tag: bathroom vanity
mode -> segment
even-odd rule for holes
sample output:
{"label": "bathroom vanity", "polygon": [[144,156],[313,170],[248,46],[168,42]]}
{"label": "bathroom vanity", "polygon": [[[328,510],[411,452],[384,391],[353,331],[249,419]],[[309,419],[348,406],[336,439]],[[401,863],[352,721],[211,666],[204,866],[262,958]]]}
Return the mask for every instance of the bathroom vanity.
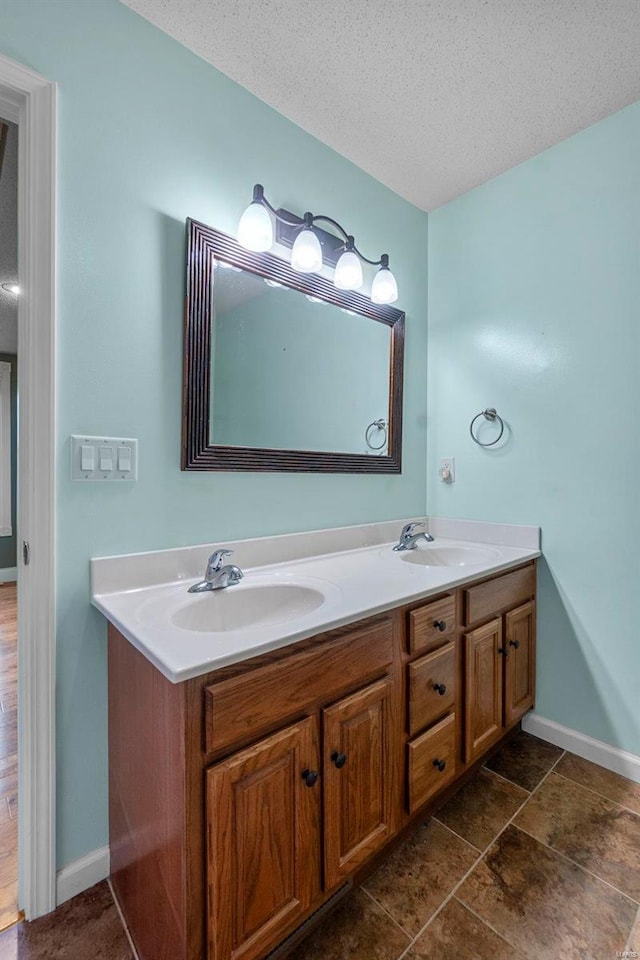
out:
{"label": "bathroom vanity", "polygon": [[[270,538],[278,562],[249,568],[241,585],[201,597],[186,595],[189,577],[209,548],[158,553],[156,563],[138,557],[93,561],[94,602],[109,619],[110,844],[113,886],[141,960],[249,960],[284,953],[376,864],[376,858],[444,796],[513,729],[534,702],[536,561],[538,545],[510,546],[493,541],[493,545],[438,539],[403,557],[390,549],[401,523],[371,525],[367,545],[353,548],[350,532],[366,528],[346,528],[342,551],[327,540],[305,559],[302,538]],[[293,611],[284,622],[254,592],[271,584],[289,589],[279,596]],[[315,609],[292,589],[297,584],[326,598]],[[214,620],[213,605],[222,601],[234,607],[225,626]],[[210,613],[217,630],[207,632],[200,607]],[[265,559],[264,541],[254,541],[253,555]],[[240,564],[244,547],[237,543],[235,559]],[[233,616],[245,617],[245,627],[236,627]]]}

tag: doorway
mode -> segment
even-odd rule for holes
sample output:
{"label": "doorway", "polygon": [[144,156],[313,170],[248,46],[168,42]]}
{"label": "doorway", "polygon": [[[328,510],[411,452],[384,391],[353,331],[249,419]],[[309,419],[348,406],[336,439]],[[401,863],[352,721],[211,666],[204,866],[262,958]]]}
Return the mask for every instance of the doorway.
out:
{"label": "doorway", "polygon": [[[17,299],[17,351],[0,357],[0,451],[6,447],[10,423],[18,408],[16,391],[11,405],[11,381],[17,375],[21,404],[14,425],[13,463],[0,456],[0,671],[0,736],[0,844],[0,872],[5,861],[7,884],[0,875],[0,923],[3,927],[2,906],[14,912],[18,904],[28,919],[35,919],[56,907],[55,821],[55,594],[54,561],[55,428],[55,183],[56,85],[0,54],[0,117],[5,118],[5,155],[10,132],[17,129],[17,270],[14,276],[0,279],[9,286],[2,291]],[[9,538],[15,538],[15,550],[8,561],[3,552]],[[2,403],[3,387],[10,398]],[[15,567],[6,566],[15,555]],[[17,850],[13,843],[17,826]]]}
{"label": "doorway", "polygon": [[18,900],[18,761],[17,700],[18,696],[17,647],[17,514],[16,507],[17,485],[17,358],[18,336],[18,125],[0,114],[0,930],[19,919]]}

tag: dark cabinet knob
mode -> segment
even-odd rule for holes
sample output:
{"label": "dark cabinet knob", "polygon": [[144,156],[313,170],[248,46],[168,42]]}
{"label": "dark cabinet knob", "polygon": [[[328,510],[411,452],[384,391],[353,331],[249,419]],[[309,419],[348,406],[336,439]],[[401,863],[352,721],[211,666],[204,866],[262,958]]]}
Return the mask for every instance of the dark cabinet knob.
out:
{"label": "dark cabinet knob", "polygon": [[507,648],[503,647],[499,647],[498,649],[498,653],[502,655],[507,656],[508,652]]}
{"label": "dark cabinet knob", "polygon": [[438,631],[442,632],[446,631],[447,625],[445,620],[434,620],[433,625]]}
{"label": "dark cabinet knob", "polygon": [[514,647],[514,649],[518,649],[520,645],[520,642],[516,640],[517,641],[514,641],[510,640],[509,643],[510,646]]}
{"label": "dark cabinet knob", "polygon": [[437,768],[440,772],[444,772],[446,765],[446,761],[444,760],[434,759],[433,762],[433,766]]}
{"label": "dark cabinet knob", "polygon": [[346,754],[335,751],[331,755],[331,759],[335,766],[335,767],[339,769],[343,767],[346,762],[347,758]]}
{"label": "dark cabinet knob", "polygon": [[443,696],[446,692],[447,689],[445,684],[441,683],[434,683],[433,688],[439,695]]}
{"label": "dark cabinet knob", "polygon": [[318,772],[314,770],[305,769],[302,773],[302,777],[307,787],[313,787],[317,781],[319,776]]}

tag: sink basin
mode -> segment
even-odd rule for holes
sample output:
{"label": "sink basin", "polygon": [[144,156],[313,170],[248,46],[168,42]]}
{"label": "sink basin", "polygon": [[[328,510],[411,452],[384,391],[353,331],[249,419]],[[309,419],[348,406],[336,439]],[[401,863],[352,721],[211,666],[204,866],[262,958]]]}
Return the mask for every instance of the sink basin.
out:
{"label": "sink basin", "polygon": [[170,619],[175,626],[184,630],[205,633],[235,631],[263,625],[290,621],[308,614],[320,607],[325,601],[325,593],[311,587],[293,583],[242,584],[228,588],[190,596],[172,614]]}
{"label": "sink basin", "polygon": [[489,546],[439,545],[434,544],[399,553],[403,561],[418,565],[427,566],[462,567],[477,565],[490,562],[502,556],[500,550]]}

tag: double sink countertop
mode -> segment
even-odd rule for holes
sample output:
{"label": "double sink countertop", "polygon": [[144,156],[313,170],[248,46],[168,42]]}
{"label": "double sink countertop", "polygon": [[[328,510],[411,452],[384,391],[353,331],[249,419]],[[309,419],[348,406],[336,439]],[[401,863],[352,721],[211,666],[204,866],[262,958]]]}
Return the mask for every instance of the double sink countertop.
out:
{"label": "double sink countertop", "polygon": [[[91,603],[172,682],[177,683],[318,634],[508,569],[540,556],[540,528],[437,518],[410,518],[377,523],[247,540],[233,541],[91,560]],[[199,594],[188,594],[188,586],[202,579],[209,554],[222,548],[234,551],[228,561],[242,568],[245,577],[238,585]],[[435,540],[431,543],[420,542],[414,551],[393,552],[404,523],[421,519]]]}

